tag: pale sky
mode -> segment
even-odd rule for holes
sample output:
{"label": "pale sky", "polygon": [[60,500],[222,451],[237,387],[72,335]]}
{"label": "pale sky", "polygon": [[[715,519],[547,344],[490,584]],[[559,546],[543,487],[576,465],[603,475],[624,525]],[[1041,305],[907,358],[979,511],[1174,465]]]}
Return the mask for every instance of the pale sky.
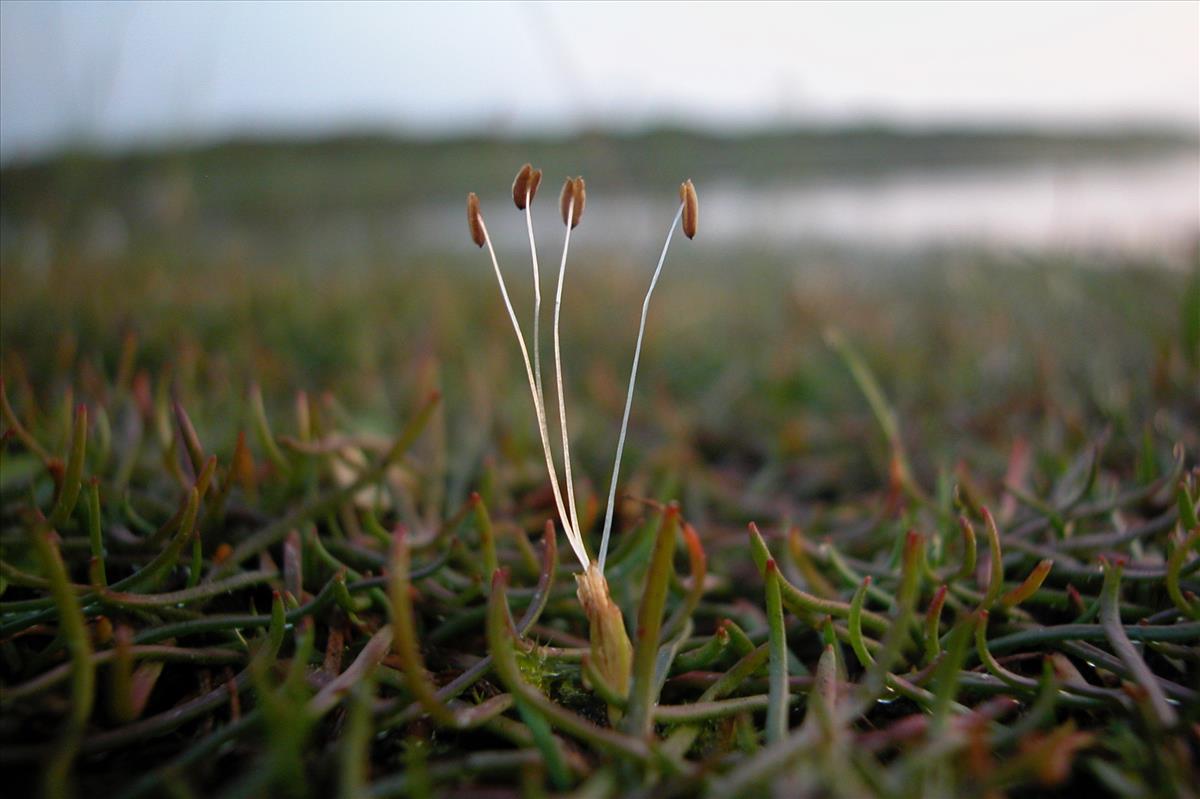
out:
{"label": "pale sky", "polygon": [[148,142],[209,140],[244,133],[310,134],[354,130],[419,134],[568,132],[588,127],[632,129],[663,122],[722,130],[777,124],[822,124],[870,119],[907,125],[1002,124],[1075,127],[1160,123],[1195,130],[1200,124],[1200,3],[943,4],[424,3],[30,3],[5,0],[0,5],[0,157],[11,160],[77,141],[124,148]]}

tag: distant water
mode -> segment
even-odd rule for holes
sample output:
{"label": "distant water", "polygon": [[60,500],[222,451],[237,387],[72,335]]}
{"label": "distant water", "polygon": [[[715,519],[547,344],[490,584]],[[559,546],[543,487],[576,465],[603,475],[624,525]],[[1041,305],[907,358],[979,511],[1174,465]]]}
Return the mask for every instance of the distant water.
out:
{"label": "distant water", "polygon": [[[875,176],[759,186],[739,182],[697,183],[701,202],[701,239],[718,246],[752,245],[759,248],[784,250],[813,243],[884,249],[965,246],[1020,250],[1167,256],[1174,259],[1190,251],[1200,237],[1200,152],[1137,160],[925,171],[903,171]],[[667,187],[661,196],[589,194],[586,219],[572,239],[581,248],[609,246],[644,250],[659,247],[675,208],[672,187]],[[408,218],[404,233],[407,243],[434,250],[446,245],[448,235],[467,241],[462,208],[440,207]],[[521,246],[525,232],[514,209],[510,218],[497,208],[488,215],[490,231],[501,248]],[[541,202],[536,222],[542,231],[561,228],[554,218],[554,202]]]}
{"label": "distant water", "polygon": [[[1200,150],[1138,158],[1057,161],[971,168],[901,169],[870,175],[756,183],[696,178],[702,216],[697,244],[714,257],[733,252],[790,254],[823,247],[855,249],[890,254],[959,247],[1032,254],[1051,252],[1074,256],[1133,256],[1176,266],[1189,263],[1200,241]],[[397,261],[415,253],[471,255],[463,204],[456,202],[412,207],[342,208],[315,215],[279,213],[275,225],[233,217],[198,219],[190,239],[172,228],[172,240],[181,252],[260,263],[283,262],[316,270],[348,264]],[[640,262],[656,257],[677,204],[676,185],[666,185],[656,193],[606,191],[598,179],[588,194],[586,217],[571,238],[576,255],[616,251]],[[110,207],[94,214],[83,229],[81,251],[101,258],[120,259],[141,229]],[[52,262],[58,243],[54,230],[35,224],[22,228],[0,217],[0,254],[35,268]],[[500,186],[486,194],[485,217],[502,259],[525,258],[525,225]],[[541,256],[555,262],[563,233],[551,180],[534,207]]]}

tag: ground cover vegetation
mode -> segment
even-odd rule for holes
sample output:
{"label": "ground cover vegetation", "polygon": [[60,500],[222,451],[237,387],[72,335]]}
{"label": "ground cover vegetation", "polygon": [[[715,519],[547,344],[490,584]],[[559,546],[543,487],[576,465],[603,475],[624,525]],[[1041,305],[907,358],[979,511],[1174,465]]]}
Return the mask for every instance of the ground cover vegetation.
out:
{"label": "ground cover vegetation", "polygon": [[[1196,787],[1200,620],[1196,453],[1200,447],[1200,281],[1195,270],[1099,258],[947,251],[901,254],[705,250],[702,224],[695,242],[672,252],[650,311],[604,574],[631,646],[627,686],[612,684],[573,577],[584,571],[564,535],[520,355],[490,267],[463,237],[461,250],[314,272],[230,257],[162,260],[157,244],[106,261],[64,246],[45,264],[6,252],[2,303],[4,434],[0,475],[0,753],[7,785],[50,795],[385,795],[1038,796],[1070,791],[1122,796],[1191,796]],[[581,255],[563,284],[561,344],[575,493],[566,517],[585,551],[597,553],[642,301],[657,253],[630,253],[616,244]],[[516,317],[530,320],[534,301],[517,252],[501,252]],[[524,223],[498,191],[486,207],[490,225]],[[545,382],[550,441],[558,440],[556,395]],[[664,226],[677,200],[664,191]]]}

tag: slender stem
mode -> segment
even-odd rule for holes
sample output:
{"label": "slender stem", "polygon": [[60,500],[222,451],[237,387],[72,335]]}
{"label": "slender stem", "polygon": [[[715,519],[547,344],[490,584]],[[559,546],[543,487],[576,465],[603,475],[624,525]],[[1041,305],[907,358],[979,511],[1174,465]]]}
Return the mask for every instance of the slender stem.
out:
{"label": "slender stem", "polygon": [[[50,589],[58,614],[60,635],[64,640],[71,664],[71,697],[70,708],[57,745],[47,764],[44,774],[46,795],[69,793],[72,766],[91,715],[95,697],[95,669],[91,644],[78,598],[70,588],[69,577],[59,549],[51,537],[53,532],[48,524],[43,524],[32,530],[31,539],[36,555],[50,582]],[[75,438],[79,439],[78,425]]]}
{"label": "slender stem", "polygon": [[672,564],[677,530],[679,525],[677,506],[673,504],[667,509],[657,533],[648,568],[642,598],[638,608],[636,634],[632,665],[632,682],[630,686],[625,729],[632,735],[646,739],[652,731],[652,709],[659,699],[654,680],[655,662],[659,648],[663,618],[673,568]]}
{"label": "slender stem", "polygon": [[1179,576],[1188,551],[1200,544],[1200,529],[1194,526],[1186,538],[1173,550],[1168,558],[1165,583],[1168,594],[1179,609],[1192,618],[1200,619],[1200,606],[1184,597],[1179,584]]}
{"label": "slender stem", "polygon": [[86,452],[87,430],[87,407],[81,404],[75,413],[71,443],[64,474],[57,499],[47,519],[47,525],[53,529],[59,528],[70,518],[75,506],[80,492]]}
{"label": "slender stem", "polygon": [[97,593],[101,602],[110,606],[123,608],[140,607],[158,607],[177,606],[209,599],[216,596],[273,579],[276,575],[275,570],[259,570],[261,571],[242,572],[221,580],[190,586],[185,589],[171,592],[155,594],[145,594],[102,589]]}
{"label": "slender stem", "polygon": [[599,564],[601,573],[603,573],[612,523],[620,464],[624,446],[642,344],[650,299],[660,275],[671,240],[681,218],[685,206],[681,203],[669,230],[655,270],[643,303],[630,379],[613,469],[599,554]]}
{"label": "slender stem", "polygon": [[769,702],[767,708],[766,735],[769,744],[774,744],[786,738],[788,729],[788,715],[789,695],[786,632],[784,622],[778,569],[774,560],[768,560],[766,572],[766,605],[769,628]]}
{"label": "slender stem", "polygon": [[1101,596],[1100,622],[1115,653],[1130,673],[1132,678],[1144,689],[1146,701],[1160,725],[1166,728],[1174,727],[1178,719],[1174,709],[1168,701],[1155,675],[1134,647],[1121,622],[1119,613],[1121,572],[1123,565],[1102,560],[1104,568],[1104,580]]}
{"label": "slender stem", "polygon": [[87,505],[88,513],[88,526],[89,538],[93,561],[96,563],[96,575],[101,586],[107,586],[107,579],[105,565],[105,549],[103,544],[102,523],[99,490],[98,482],[93,480],[88,487]]}
{"label": "slender stem", "polygon": [[864,669],[869,668],[874,664],[874,658],[868,650],[862,635],[862,609],[871,581],[871,576],[866,576],[856,591],[851,602],[848,620],[848,628],[850,644],[853,651]]}
{"label": "slender stem", "polygon": [[[667,705],[658,705],[653,710],[655,722],[662,723],[699,722],[721,718],[739,713],[759,711],[772,707],[772,700],[769,695],[755,694],[736,698],[708,701],[698,701],[685,704]],[[793,702],[799,700],[798,696],[787,700]]]}
{"label": "slender stem", "polygon": [[540,358],[540,321],[541,295],[540,272],[532,221],[530,193],[527,189],[526,194],[525,216],[531,255],[534,289],[533,342],[533,369],[537,395],[535,401],[540,404],[543,417],[545,416],[545,401]]}
{"label": "slender stem", "polygon": [[564,527],[570,544],[578,559],[585,569],[591,563],[577,532],[572,527],[564,505],[550,446],[544,410],[538,399],[537,385],[534,378],[529,354],[498,263],[491,240],[481,215],[477,219],[483,234],[499,285],[504,303],[517,338],[534,404],[542,445],[557,511]]}
{"label": "slender stem", "polygon": [[[565,476],[569,508],[573,525],[582,538],[582,533],[579,523],[573,486],[572,467],[569,446],[569,439],[565,407],[561,359],[560,332],[560,316],[563,284],[573,220],[574,203],[570,203],[568,209],[565,237],[556,291],[553,328],[554,350],[557,390]],[[603,556],[600,563],[603,570]]]}
{"label": "slender stem", "polygon": [[[130,646],[130,656],[152,661],[173,662],[212,665],[220,665],[240,662],[245,657],[243,653],[230,649],[217,647],[205,648],[190,648],[154,645]],[[5,706],[53,687],[67,678],[78,665],[75,661],[67,661],[24,683],[6,689],[2,700]],[[114,659],[117,650],[110,648],[93,652],[90,656],[93,666],[109,662]]]}
{"label": "slender stem", "polygon": [[28,450],[34,454],[44,463],[48,463],[52,459],[47,450],[26,430],[13,410],[8,400],[4,382],[0,379],[0,418],[4,419],[13,433],[25,446]]}
{"label": "slender stem", "polygon": [[436,688],[426,670],[420,647],[416,616],[411,595],[411,583],[409,576],[411,561],[411,552],[402,532],[398,532],[394,539],[389,567],[389,596],[392,606],[391,618],[394,635],[393,650],[400,662],[410,693],[437,724],[452,728],[458,728],[458,720],[454,712],[436,697]]}

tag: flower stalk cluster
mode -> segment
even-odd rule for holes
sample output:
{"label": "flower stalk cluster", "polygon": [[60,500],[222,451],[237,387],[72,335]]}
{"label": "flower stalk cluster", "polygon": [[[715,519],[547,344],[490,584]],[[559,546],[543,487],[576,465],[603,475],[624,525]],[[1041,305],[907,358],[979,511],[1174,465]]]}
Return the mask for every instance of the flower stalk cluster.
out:
{"label": "flower stalk cluster", "polygon": [[572,230],[580,223],[586,206],[586,186],[582,177],[567,178],[560,193],[559,208],[565,230],[555,293],[552,335],[563,479],[560,483],[555,454],[550,441],[541,360],[541,298],[540,271],[531,210],[543,173],[526,163],[517,174],[512,189],[513,204],[524,213],[529,242],[534,286],[533,337],[529,347],[515,312],[475,193],[468,194],[467,209],[469,230],[474,244],[488,250],[503,300],[519,346],[535,412],[539,435],[558,518],[571,548],[584,572],[576,576],[578,597],[588,619],[593,663],[610,686],[623,694],[628,690],[633,651],[620,609],[612,599],[604,571],[613,518],[620,467],[651,296],[657,285],[674,232],[680,225],[689,239],[695,236],[698,220],[698,199],[690,179],[679,186],[680,201],[643,302],[636,345],[611,479],[599,552],[595,559],[589,555],[577,512],[564,393],[560,331],[563,286]]}

